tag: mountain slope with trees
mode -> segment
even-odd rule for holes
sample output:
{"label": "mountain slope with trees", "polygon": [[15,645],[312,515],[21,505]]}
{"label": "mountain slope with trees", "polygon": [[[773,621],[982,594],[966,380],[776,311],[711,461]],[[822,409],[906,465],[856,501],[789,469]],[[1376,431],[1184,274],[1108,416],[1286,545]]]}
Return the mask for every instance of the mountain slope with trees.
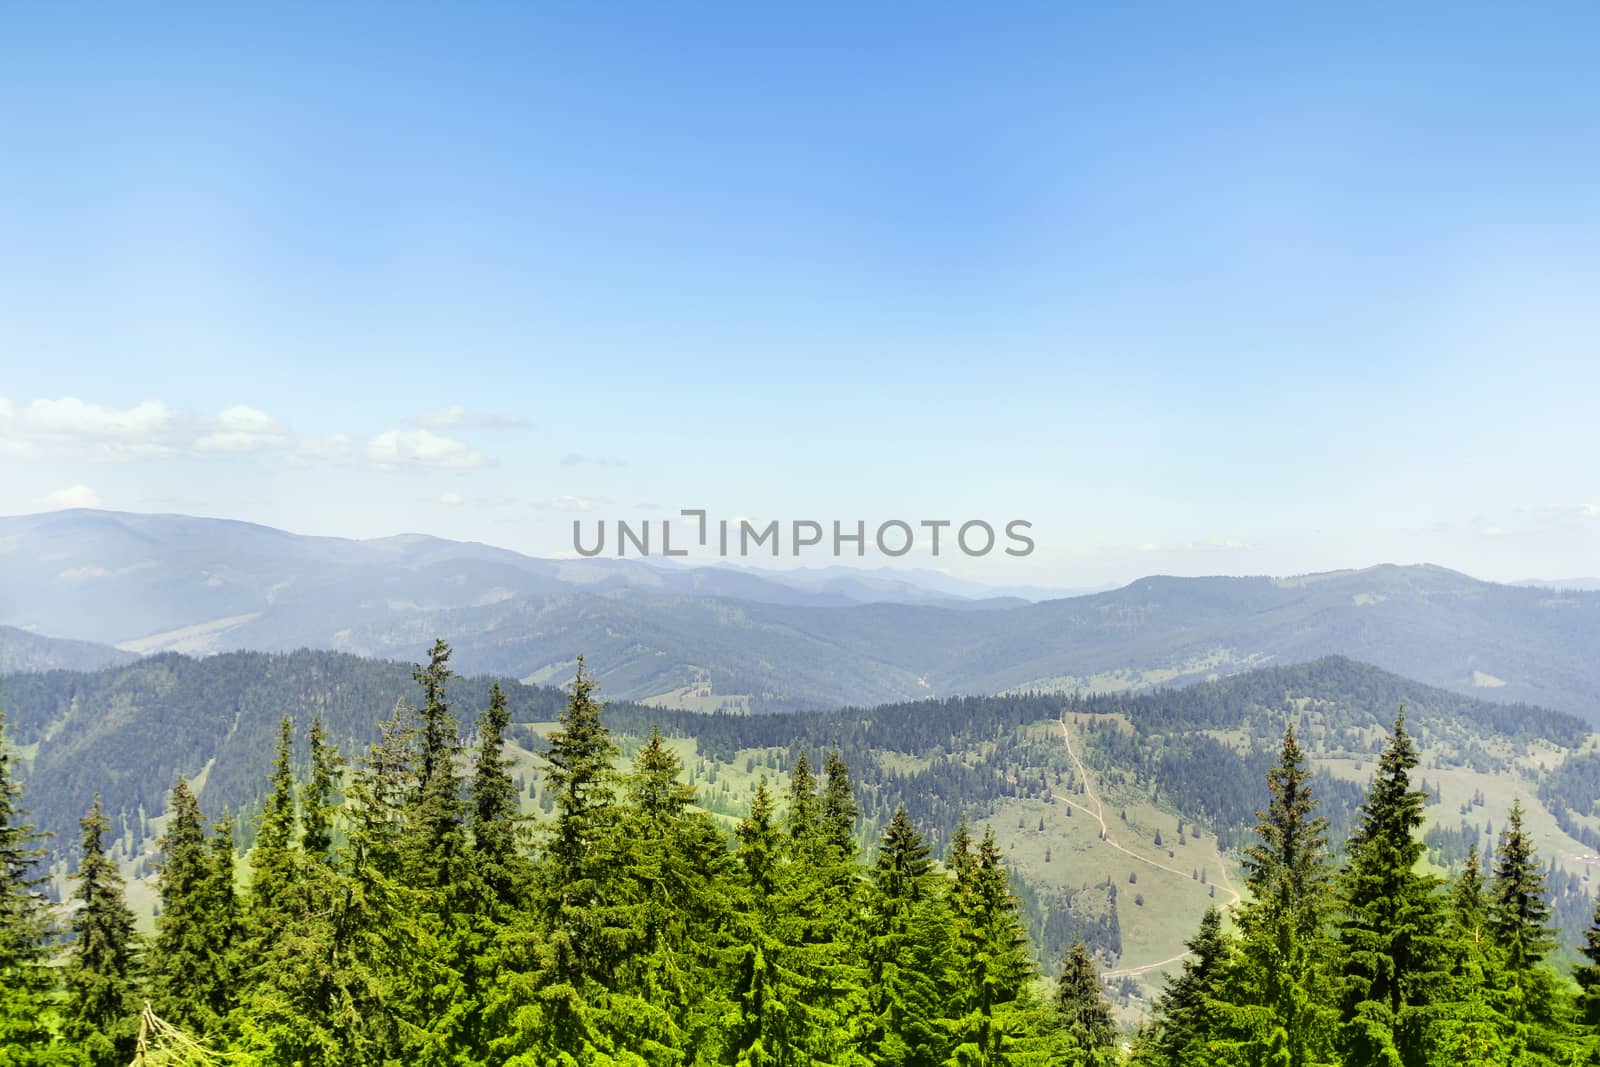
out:
{"label": "mountain slope with trees", "polygon": [[[333,743],[322,721],[279,721],[247,852],[236,851],[233,815],[205,816],[180,778],[157,855],[159,908],[152,933],[137,932],[100,797],[89,799],[71,881],[77,906],[64,924],[43,895],[24,786],[0,721],[0,1050],[11,1063],[121,1065],[137,1054],[147,1062],[294,1065],[662,1064],[1251,1065],[1487,1064],[1526,1067],[1587,1062],[1599,1053],[1600,911],[1590,922],[1579,967],[1556,960],[1549,872],[1519,804],[1513,804],[1484,867],[1476,850],[1445,880],[1420,865],[1430,789],[1409,714],[1383,728],[1349,839],[1340,847],[1301,734],[1322,731],[1336,715],[1302,705],[1258,779],[1242,870],[1246,893],[1226,914],[1208,906],[1146,1022],[1120,1032],[1095,954],[1080,937],[1042,968],[996,827],[958,821],[944,849],[931,848],[917,818],[899,806],[862,848],[863,808],[855,770],[836,747],[822,757],[820,776],[803,749],[779,776],[759,775],[747,805],[726,823],[697,802],[705,791],[658,731],[625,751],[581,665],[537,757],[543,815],[523,817],[504,690],[494,685],[475,714],[458,702],[448,646],[438,641],[412,670],[413,704],[396,706],[359,757]],[[1060,727],[1112,714],[1079,701],[1061,710]],[[1420,730],[1447,730],[1460,719],[1418,712]],[[1352,663],[1325,661],[1323,675],[1360,670]],[[1207,701],[1177,701],[1179,716]]]}

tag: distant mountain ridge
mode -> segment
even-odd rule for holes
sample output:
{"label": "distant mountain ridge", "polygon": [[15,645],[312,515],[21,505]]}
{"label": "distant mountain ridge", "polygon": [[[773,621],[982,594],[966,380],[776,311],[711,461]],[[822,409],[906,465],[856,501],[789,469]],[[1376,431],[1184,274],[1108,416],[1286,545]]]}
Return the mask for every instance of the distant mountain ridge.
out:
{"label": "distant mountain ridge", "polygon": [[878,573],[776,577],[728,567],[669,568],[616,559],[539,560],[489,546],[411,535],[366,542],[305,536],[224,520],[67,510],[47,515],[0,519],[0,624],[140,651],[324,648],[377,657],[408,657],[438,634],[452,641],[461,668],[543,682],[565,679],[577,654],[588,653],[613,696],[697,709],[784,710],[1011,691],[1140,690],[1339,653],[1436,686],[1496,701],[1537,704],[1600,720],[1600,593],[1490,584],[1437,566],[1385,566],[1292,577],[1143,578],[1117,590],[1034,603],[1017,600],[896,600],[913,594],[890,587],[881,603],[852,599],[898,582]]}
{"label": "distant mountain ridge", "polygon": [[0,625],[0,674],[25,671],[68,670],[92,670],[130,662],[137,658],[136,654],[100,644],[48,637],[9,626]]}

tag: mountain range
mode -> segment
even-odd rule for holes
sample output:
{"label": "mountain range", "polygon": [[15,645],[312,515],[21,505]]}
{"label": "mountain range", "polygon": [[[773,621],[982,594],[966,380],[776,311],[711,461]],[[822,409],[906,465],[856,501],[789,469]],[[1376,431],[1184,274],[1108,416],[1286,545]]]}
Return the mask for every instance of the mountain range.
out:
{"label": "mountain range", "polygon": [[[263,526],[217,519],[72,510],[0,520],[0,625],[133,653],[319,648],[385,658],[411,657],[436,635],[451,641],[462,670],[502,674],[537,683],[564,680],[578,654],[588,654],[611,696],[691,709],[773,711],[1013,691],[1139,690],[1340,653],[1449,690],[1495,701],[1540,704],[1600,722],[1600,592],[1488,583],[1435,565],[1383,566],[1294,577],[1146,577],[1118,589],[1033,602],[1019,595],[993,596],[915,571],[761,572],[732,567],[665,567],[630,559],[547,560],[484,545],[411,535],[363,541],[297,535]],[[43,644],[28,655],[50,666]]]}

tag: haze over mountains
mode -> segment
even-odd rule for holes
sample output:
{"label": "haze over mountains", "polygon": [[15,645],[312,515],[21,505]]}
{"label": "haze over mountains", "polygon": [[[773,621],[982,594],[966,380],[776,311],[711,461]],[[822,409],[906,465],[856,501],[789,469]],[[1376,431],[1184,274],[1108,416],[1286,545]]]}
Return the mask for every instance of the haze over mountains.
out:
{"label": "haze over mountains", "polygon": [[27,632],[0,637],[0,650],[23,666],[97,666],[127,658],[113,651],[41,643],[44,636],[118,647],[122,652],[326,649],[410,659],[436,635],[452,641],[460,668],[560,683],[580,652],[598,667],[608,695],[698,709],[782,710],[1026,689],[1139,689],[1341,653],[1437,686],[1497,701],[1533,703],[1600,720],[1600,592],[1487,583],[1435,566],[1387,566],[1298,577],[1145,578],[1113,591],[1032,602],[1020,596],[989,597],[938,574],[842,569],[773,573],[730,567],[664,567],[629,559],[544,560],[482,545],[411,535],[364,541],[304,536],[227,520],[75,510],[0,519],[0,623]]}

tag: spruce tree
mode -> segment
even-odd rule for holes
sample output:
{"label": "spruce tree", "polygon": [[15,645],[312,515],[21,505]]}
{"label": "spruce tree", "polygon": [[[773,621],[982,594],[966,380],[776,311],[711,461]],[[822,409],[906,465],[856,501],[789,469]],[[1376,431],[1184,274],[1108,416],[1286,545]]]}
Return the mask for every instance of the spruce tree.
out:
{"label": "spruce tree", "polygon": [[653,1061],[671,1061],[670,1049],[694,1048],[707,1041],[716,1017],[727,1008],[713,998],[717,937],[726,920],[729,858],[720,833],[707,815],[693,809],[695,790],[680,780],[681,763],[656,731],[637,753],[625,782],[625,802],[621,820],[623,843],[618,859],[619,895],[628,936],[606,1021],[622,1046],[634,1049]]}
{"label": "spruce tree", "polygon": [[292,762],[293,750],[293,723],[287,716],[281,720],[267,799],[258,820],[256,838],[250,853],[251,871],[249,920],[252,938],[261,946],[270,943],[286,921],[291,902],[288,898],[296,880],[298,823]]}
{"label": "spruce tree", "polygon": [[1447,995],[1436,1004],[1423,1034],[1432,1064],[1502,1064],[1513,1060],[1516,1024],[1506,1014],[1515,998],[1505,979],[1503,959],[1487,927],[1490,905],[1476,843],[1470,843],[1465,864],[1449,892],[1449,928],[1452,960]]}
{"label": "spruce tree", "polygon": [[1180,1067],[1207,1062],[1209,1045],[1216,1031],[1215,1006],[1228,958],[1229,945],[1223,934],[1221,911],[1210,905],[1204,914],[1197,932],[1185,943],[1188,954],[1178,975],[1170,980],[1154,1006],[1155,1033],[1152,1042],[1157,1061],[1167,1067]]}
{"label": "spruce tree", "polygon": [[958,1063],[986,1067],[1009,1062],[1031,1008],[1027,994],[1035,974],[1021,920],[1019,903],[1011,889],[991,827],[974,855],[966,853],[970,839],[963,825],[953,842],[951,864],[957,878],[951,894],[955,948],[954,990],[950,1006],[954,1011],[946,1023],[954,1046],[952,1056]]}
{"label": "spruce tree", "polygon": [[783,869],[784,832],[778,827],[770,792],[763,776],[757,787],[748,813],[737,828],[737,883],[732,942],[724,954],[724,978],[733,1006],[724,1016],[715,1038],[716,1062],[745,1067],[810,1064],[805,1045],[808,1021],[799,1007],[802,979],[787,965],[787,949],[780,932],[778,895],[786,879]]}
{"label": "spruce tree", "polygon": [[1442,991],[1448,968],[1437,881],[1416,869],[1426,849],[1419,837],[1427,794],[1410,788],[1410,774],[1418,764],[1415,746],[1405,728],[1402,708],[1370,786],[1359,822],[1347,846],[1348,860],[1338,884],[1339,997],[1341,1016],[1339,1043],[1346,1060],[1371,1064],[1422,1065],[1426,1058],[1421,1038],[1424,1008]]}
{"label": "spruce tree", "polygon": [[1239,914],[1240,950],[1229,986],[1229,1008],[1222,1013],[1228,1026],[1227,1043],[1251,1060],[1261,1060],[1285,1067],[1305,1067],[1330,1061],[1331,999],[1325,967],[1331,953],[1323,930],[1328,908],[1329,857],[1326,820],[1317,816],[1306,761],[1292,728],[1286,729],[1278,763],[1268,772],[1269,804],[1266,813],[1258,812],[1257,843],[1246,849],[1244,866],[1250,901]]}
{"label": "spruce tree", "polygon": [[1057,982],[1055,1003],[1061,1026],[1086,1064],[1105,1064],[1111,1061],[1116,1039],[1116,1031],[1109,1004],[1104,995],[1095,963],[1083,939],[1080,935],[1067,950]]}
{"label": "spruce tree", "polygon": [[559,980],[572,983],[608,977],[617,955],[609,914],[618,808],[615,792],[617,776],[612,763],[619,752],[601,718],[603,707],[594,697],[596,682],[581,658],[558,729],[550,735],[546,754],[546,787],[555,798],[556,816],[547,841],[543,877],[543,904]]}
{"label": "spruce tree", "polygon": [[8,747],[4,714],[0,711],[0,1066],[13,1067],[50,1062],[52,1054],[45,1010],[52,980],[45,960],[54,930],[38,864],[45,851],[40,846],[43,836],[29,822],[22,800],[22,784],[16,779],[14,758]]}
{"label": "spruce tree", "polygon": [[873,1063],[903,1067],[934,1067],[945,1060],[949,1043],[938,1022],[942,1004],[949,991],[948,974],[951,963],[948,931],[951,919],[943,877],[936,871],[930,851],[900,805],[885,830],[872,871],[872,889],[867,950],[870,1024],[861,1052]]}
{"label": "spruce tree", "polygon": [[520,813],[518,792],[509,772],[510,763],[504,755],[505,735],[511,721],[505,694],[497,681],[490,690],[488,707],[481,716],[478,724],[479,741],[470,788],[473,845],[479,871],[500,910],[507,911],[516,906],[527,891],[530,874],[520,848],[523,832],[523,819]]}
{"label": "spruce tree", "polygon": [[167,831],[158,844],[162,854],[157,879],[160,908],[147,960],[150,999],[160,1017],[199,1034],[216,1031],[220,1022],[206,995],[204,979],[213,968],[214,954],[206,894],[209,884],[211,858],[207,850],[203,821],[197,799],[185,780],[179,779],[172,793]]}
{"label": "spruce tree", "polygon": [[1545,878],[1530,839],[1523,826],[1523,811],[1519,800],[1514,802],[1497,848],[1488,925],[1499,946],[1505,953],[1507,966],[1516,973],[1534,968],[1554,944]]}
{"label": "spruce tree", "polygon": [[209,952],[206,967],[190,975],[190,981],[195,985],[195,1003],[214,1023],[202,1032],[208,1035],[228,1026],[227,1020],[237,1000],[243,938],[243,926],[236,880],[237,858],[235,852],[234,819],[226,809],[214,824],[207,845],[207,856],[201,881],[197,891],[200,915],[204,929],[203,937]]}
{"label": "spruce tree", "polygon": [[309,733],[310,777],[302,793],[301,805],[303,824],[302,850],[307,857],[325,862],[331,860],[333,844],[333,819],[337,804],[335,795],[342,767],[338,752],[329,741],[320,717],[313,720]]}
{"label": "spruce tree", "polygon": [[1600,1036],[1600,900],[1597,900],[1592,920],[1584,935],[1584,941],[1579,951],[1585,962],[1574,967],[1574,975],[1579,987],[1579,1008],[1584,1023],[1595,1036]]}
{"label": "spruce tree", "polygon": [[66,975],[67,996],[64,1012],[64,1036],[76,1045],[88,1067],[122,1067],[130,1061],[134,1052],[140,1006],[134,918],[126,903],[122,878],[114,861],[106,854],[105,837],[109,828],[97,793],[90,810],[81,821],[81,854],[73,897],[80,904],[71,921],[73,940]]}
{"label": "spruce tree", "polygon": [[497,981],[487,1013],[498,1032],[492,1044],[496,1054],[520,1062],[602,1062],[617,1051],[607,1000],[629,941],[628,911],[619,897],[619,806],[615,791],[617,776],[612,763],[619,751],[602,721],[602,706],[594,697],[596,683],[581,659],[557,728],[550,736],[545,754],[545,790],[553,797],[556,815],[546,832],[537,883],[535,912],[502,934]]}
{"label": "spruce tree", "polygon": [[1487,920],[1488,928],[1503,965],[1508,999],[1503,1013],[1515,1023],[1515,1046],[1525,1046],[1536,1054],[1551,1055],[1561,1041],[1560,1015],[1562,1010],[1556,976],[1545,963],[1545,955],[1555,946],[1544,872],[1524,826],[1520,800],[1512,805],[1498,843]]}

